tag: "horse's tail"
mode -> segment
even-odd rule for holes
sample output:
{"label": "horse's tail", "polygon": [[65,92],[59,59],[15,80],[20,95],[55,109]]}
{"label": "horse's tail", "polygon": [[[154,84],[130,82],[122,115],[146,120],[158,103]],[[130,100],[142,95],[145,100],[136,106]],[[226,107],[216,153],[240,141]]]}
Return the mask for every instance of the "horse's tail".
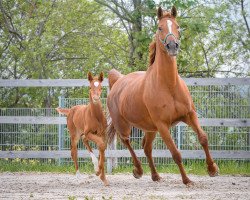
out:
{"label": "horse's tail", "polygon": [[67,116],[69,115],[70,111],[70,109],[58,108],[56,108],[57,112],[61,114],[63,114]]}
{"label": "horse's tail", "polygon": [[117,80],[123,76],[120,72],[114,69],[113,69],[109,71],[108,76],[109,85],[110,89],[111,89],[114,84]]}
{"label": "horse's tail", "polygon": [[115,131],[114,125],[110,116],[108,116],[108,124],[106,132],[106,138],[107,144],[111,144],[114,140],[116,133],[116,129]]}

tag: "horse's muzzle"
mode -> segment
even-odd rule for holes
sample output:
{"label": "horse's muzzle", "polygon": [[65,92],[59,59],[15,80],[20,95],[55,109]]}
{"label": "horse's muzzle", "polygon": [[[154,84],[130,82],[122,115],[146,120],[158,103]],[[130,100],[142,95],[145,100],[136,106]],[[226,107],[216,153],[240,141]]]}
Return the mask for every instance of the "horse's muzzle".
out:
{"label": "horse's muzzle", "polygon": [[165,48],[170,56],[176,56],[178,54],[179,48],[179,43],[175,42],[174,40],[170,40],[165,46]]}

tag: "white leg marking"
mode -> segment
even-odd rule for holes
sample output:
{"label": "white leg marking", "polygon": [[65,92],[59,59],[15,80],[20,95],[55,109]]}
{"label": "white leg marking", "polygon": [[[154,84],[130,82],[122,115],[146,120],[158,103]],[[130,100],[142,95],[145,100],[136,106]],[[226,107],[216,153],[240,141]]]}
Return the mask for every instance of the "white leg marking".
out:
{"label": "white leg marking", "polygon": [[98,170],[98,160],[95,155],[91,152],[90,153],[90,154],[92,161],[93,165],[94,163],[94,169],[96,173]]}
{"label": "white leg marking", "polygon": [[79,170],[77,170],[75,176],[76,174],[76,178],[79,179],[80,178],[80,174]]}

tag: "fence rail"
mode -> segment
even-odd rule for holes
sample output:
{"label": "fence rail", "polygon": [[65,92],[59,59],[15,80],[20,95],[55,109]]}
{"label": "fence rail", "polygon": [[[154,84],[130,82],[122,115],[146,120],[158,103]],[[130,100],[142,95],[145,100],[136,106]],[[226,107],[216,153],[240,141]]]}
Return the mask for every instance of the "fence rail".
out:
{"label": "fence rail", "polygon": [[[0,87],[77,87],[88,86],[89,84],[88,80],[84,79],[31,79],[22,80],[18,79],[0,79]],[[199,86],[218,85],[250,85],[250,78],[183,78],[184,82],[185,81],[188,86]],[[105,78],[102,84],[104,86],[108,86],[108,82]]]}
{"label": "fence rail", "polygon": [[[71,155],[69,150],[62,150],[58,151],[0,151],[0,158],[24,158],[22,159],[29,158],[54,158],[52,159],[61,158],[71,158]],[[213,157],[213,158],[236,159],[250,159],[250,155],[248,151],[244,151],[240,150],[236,151],[228,151],[222,150],[218,151],[212,150],[211,153]],[[204,159],[205,155],[203,150],[180,150],[183,159]],[[126,150],[106,150],[105,154],[106,158],[114,158],[131,157],[130,151]],[[171,153],[167,150],[153,150],[152,155],[153,157],[172,158]],[[89,158],[89,152],[86,150],[78,150],[78,156],[82,158]],[[146,157],[143,150],[134,150],[137,156],[140,157]],[[93,153],[97,156],[98,156],[98,151],[93,149]]]}
{"label": "fence rail", "polygon": [[[19,116],[0,116],[0,123],[11,124],[66,124],[66,117],[45,117]],[[210,119],[212,118],[200,118],[199,121],[202,127],[203,126],[227,126],[242,127],[246,127],[250,126],[250,119],[230,119],[216,118]],[[177,124],[180,126],[187,126],[185,123],[181,122]]]}

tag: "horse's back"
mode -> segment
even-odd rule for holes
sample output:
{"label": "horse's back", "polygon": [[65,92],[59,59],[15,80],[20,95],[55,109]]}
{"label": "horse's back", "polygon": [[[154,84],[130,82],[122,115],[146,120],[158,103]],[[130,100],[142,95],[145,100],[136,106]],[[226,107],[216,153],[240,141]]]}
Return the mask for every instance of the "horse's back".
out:
{"label": "horse's back", "polygon": [[123,77],[123,75],[118,71],[114,69],[113,69],[109,71],[108,75],[108,79],[110,90],[112,87],[119,78]]}
{"label": "horse's back", "polygon": [[145,74],[145,72],[141,71],[137,71],[139,72],[134,72],[129,74],[120,76],[120,78],[116,80],[115,84],[111,85],[113,86],[110,92],[110,95],[108,96],[115,96],[119,97],[119,96],[123,97],[132,96],[139,92],[138,89],[139,87],[140,89],[142,85],[143,87],[143,81]]}

